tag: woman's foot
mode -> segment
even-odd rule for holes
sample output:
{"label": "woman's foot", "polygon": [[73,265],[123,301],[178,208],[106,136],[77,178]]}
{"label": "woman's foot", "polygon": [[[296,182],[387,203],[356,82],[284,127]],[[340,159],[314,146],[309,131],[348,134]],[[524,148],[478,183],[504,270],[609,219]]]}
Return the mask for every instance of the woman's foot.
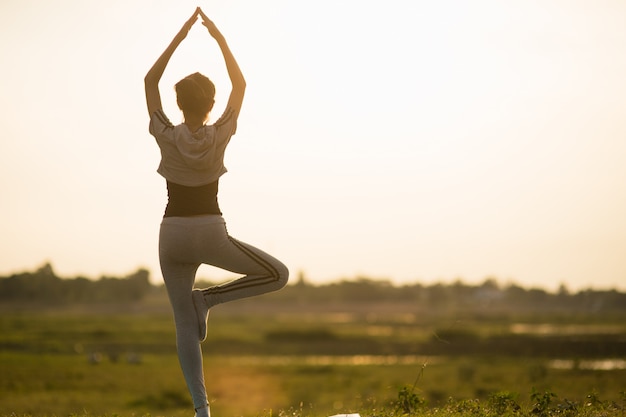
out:
{"label": "woman's foot", "polygon": [[209,312],[209,308],[204,297],[203,291],[195,288],[192,292],[192,298],[195,310],[197,315],[199,326],[199,339],[201,342],[205,340],[207,335],[207,324]]}

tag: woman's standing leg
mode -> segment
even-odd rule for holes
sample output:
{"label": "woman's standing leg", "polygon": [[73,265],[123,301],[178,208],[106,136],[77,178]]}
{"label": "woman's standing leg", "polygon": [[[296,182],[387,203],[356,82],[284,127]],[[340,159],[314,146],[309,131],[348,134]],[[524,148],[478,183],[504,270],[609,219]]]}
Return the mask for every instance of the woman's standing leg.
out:
{"label": "woman's standing leg", "polygon": [[162,273],[174,315],[176,331],[176,339],[178,358],[190,393],[196,410],[196,416],[200,417],[209,415],[208,403],[204,379],[201,347],[198,338],[198,329],[199,325],[192,298],[192,289],[199,264],[184,263],[174,259],[168,255],[168,248],[185,229],[179,230],[174,226],[162,227],[160,235],[160,260]]}

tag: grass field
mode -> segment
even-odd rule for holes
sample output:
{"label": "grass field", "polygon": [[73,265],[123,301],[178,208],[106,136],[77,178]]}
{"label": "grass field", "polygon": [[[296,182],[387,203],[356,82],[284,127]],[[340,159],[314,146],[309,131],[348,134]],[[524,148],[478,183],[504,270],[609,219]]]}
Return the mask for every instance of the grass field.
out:
{"label": "grass field", "polygon": [[[456,319],[426,320],[392,310],[379,309],[377,315],[342,312],[280,311],[265,307],[257,311],[241,311],[242,305],[211,312],[209,335],[204,347],[207,388],[214,416],[327,416],[343,413],[359,413],[363,416],[447,415],[625,415],[626,370],[623,365],[626,354],[622,349],[626,326],[620,319],[599,319],[570,326],[557,326],[559,335],[532,331],[546,328],[546,322],[513,326],[511,321]],[[193,416],[193,410],[176,357],[173,322],[168,310],[144,309],[113,311],[104,309],[50,311],[46,313],[3,311],[0,320],[0,416]],[[582,340],[592,356],[584,357],[571,354],[580,351]],[[528,355],[519,355],[521,342],[533,347]],[[602,351],[612,356],[598,356]]]}

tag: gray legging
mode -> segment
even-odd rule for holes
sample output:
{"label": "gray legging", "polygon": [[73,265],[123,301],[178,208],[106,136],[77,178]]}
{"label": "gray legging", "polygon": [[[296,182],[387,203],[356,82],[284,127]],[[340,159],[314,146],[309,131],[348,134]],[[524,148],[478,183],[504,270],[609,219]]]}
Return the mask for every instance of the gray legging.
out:
{"label": "gray legging", "polygon": [[162,273],[174,314],[178,356],[186,382],[196,408],[207,405],[207,396],[204,383],[201,346],[198,336],[199,323],[192,300],[192,292],[196,271],[201,264],[206,264],[221,268],[244,276],[233,281],[204,290],[205,299],[209,306],[275,291],[286,285],[288,278],[288,270],[280,261],[252,246],[236,240],[228,235],[224,219],[219,214],[190,217],[165,217],[161,224],[159,240],[159,254]]}

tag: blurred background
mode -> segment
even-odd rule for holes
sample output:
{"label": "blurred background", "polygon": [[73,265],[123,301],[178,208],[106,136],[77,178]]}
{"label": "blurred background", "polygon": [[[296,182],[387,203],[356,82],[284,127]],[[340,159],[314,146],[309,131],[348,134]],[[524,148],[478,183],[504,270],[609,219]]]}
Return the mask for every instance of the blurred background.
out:
{"label": "blurred background", "polygon": [[[214,415],[325,416],[341,413],[400,416],[438,408],[448,415],[521,415],[618,415],[626,405],[626,261],[626,163],[626,54],[625,2],[615,1],[524,0],[360,1],[218,0],[199,4],[225,34],[249,84],[237,132],[226,154],[228,173],[221,178],[220,201],[231,234],[282,259],[292,271],[291,284],[278,293],[214,308],[203,348],[208,393]],[[160,153],[148,129],[142,78],[198,4],[190,1],[149,1],[7,0],[0,2],[0,192],[0,415],[188,415],[192,407],[178,364],[172,316],[158,266],[158,229],[166,201],[165,181],[156,173]],[[209,75],[218,87],[213,120],[224,110],[230,87],[219,49],[199,23],[174,55],[160,85],[165,111],[173,122],[181,122],[172,85],[195,70]],[[198,287],[233,278],[229,273],[202,266]]]}
{"label": "blurred background", "polygon": [[[325,1],[307,2],[234,0],[199,3],[222,30],[249,81],[238,132],[226,153],[227,174],[221,180],[220,200],[231,233],[283,259],[292,271],[303,271],[315,283],[366,275],[402,284],[462,281],[478,285],[488,278],[556,291],[562,283],[572,289],[625,289],[626,210],[625,165],[626,35],[624,2],[516,1]],[[165,181],[155,173],[160,154],[149,132],[142,81],[145,74],[198,3],[187,1],[7,1],[0,3],[0,89],[2,215],[0,219],[0,274],[32,270],[49,261],[61,276],[125,275],[138,268],[148,268],[155,283],[161,282],[156,249],[159,223],[166,201]],[[193,71],[204,72],[216,82],[218,92],[213,121],[221,114],[230,88],[218,48],[199,23],[174,55],[160,85],[165,109],[172,122],[182,121],[173,96],[173,83]],[[230,275],[207,267],[199,275],[218,280]]]}

